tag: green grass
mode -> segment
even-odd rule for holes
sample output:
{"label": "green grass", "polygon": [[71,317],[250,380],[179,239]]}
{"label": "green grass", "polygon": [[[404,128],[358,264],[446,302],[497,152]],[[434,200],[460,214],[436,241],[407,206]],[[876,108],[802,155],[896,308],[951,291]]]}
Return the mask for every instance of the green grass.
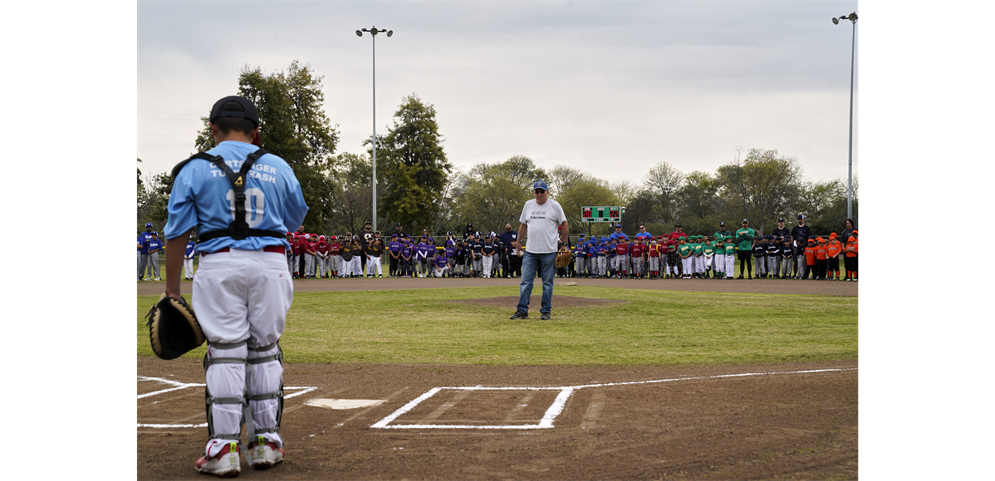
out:
{"label": "green grass", "polygon": [[[288,363],[380,363],[526,365],[686,365],[735,364],[848,360],[857,358],[857,298],[789,295],[702,293],[573,286],[556,288],[555,295],[616,299],[628,302],[591,308],[561,308],[554,297],[553,320],[538,321],[539,306],[531,306],[532,318],[522,322],[507,319],[516,310],[513,301],[500,308],[446,302],[450,300],[518,295],[518,287],[482,287],[353,292],[296,293],[281,343]],[[152,355],[143,315],[159,296],[138,296],[137,346],[139,355]],[[186,355],[202,358],[206,348],[202,346]]]}

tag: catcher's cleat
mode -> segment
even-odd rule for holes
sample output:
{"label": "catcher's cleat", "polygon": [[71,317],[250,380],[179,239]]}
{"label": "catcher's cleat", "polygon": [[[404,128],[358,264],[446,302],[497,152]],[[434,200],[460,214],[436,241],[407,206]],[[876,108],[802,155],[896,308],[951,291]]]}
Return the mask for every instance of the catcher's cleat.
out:
{"label": "catcher's cleat", "polygon": [[223,478],[232,477],[237,477],[240,473],[240,464],[238,450],[238,446],[236,442],[231,442],[223,447],[218,454],[210,458],[205,456],[198,459],[195,464],[195,468],[198,473],[207,474],[212,474]]}
{"label": "catcher's cleat", "polygon": [[260,436],[260,442],[254,442],[249,444],[250,458],[250,466],[257,470],[265,470],[283,461],[284,455],[284,450],[272,442],[265,442],[265,438]]}

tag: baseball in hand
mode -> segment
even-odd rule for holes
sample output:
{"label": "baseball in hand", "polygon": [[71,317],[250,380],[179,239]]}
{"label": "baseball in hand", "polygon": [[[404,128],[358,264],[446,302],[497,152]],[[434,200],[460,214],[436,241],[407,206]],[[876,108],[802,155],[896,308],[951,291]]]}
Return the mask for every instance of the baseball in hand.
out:
{"label": "baseball in hand", "polygon": [[518,257],[523,257],[524,253],[524,251],[520,248],[516,250],[516,252]]}

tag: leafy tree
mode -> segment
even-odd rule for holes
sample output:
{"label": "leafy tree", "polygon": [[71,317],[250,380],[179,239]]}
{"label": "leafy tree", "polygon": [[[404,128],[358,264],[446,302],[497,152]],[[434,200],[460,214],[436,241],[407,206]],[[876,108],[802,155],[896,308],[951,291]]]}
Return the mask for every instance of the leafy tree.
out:
{"label": "leafy tree", "polygon": [[[415,95],[402,98],[402,103],[394,115],[394,124],[385,135],[377,138],[378,168],[378,183],[384,187],[383,202],[378,202],[378,215],[404,224],[409,230],[435,225],[440,209],[440,201],[452,168],[446,157],[442,144],[443,140],[436,119],[436,111],[433,105],[424,103]],[[370,144],[368,139],[363,145]]]}
{"label": "leafy tree", "polygon": [[[135,197],[137,201],[138,196],[138,192],[142,187],[142,169],[139,169],[137,165],[135,167]],[[135,163],[138,164],[143,160],[135,156]]]}
{"label": "leafy tree", "polygon": [[717,195],[719,184],[715,177],[704,171],[693,171],[685,176],[681,188],[676,192],[678,217],[683,226],[684,231],[693,234],[712,234],[717,228],[723,216],[720,200]]}
{"label": "leafy tree", "polygon": [[660,209],[661,221],[668,223],[676,219],[676,193],[681,186],[684,178],[683,174],[669,163],[665,162],[661,162],[650,169],[644,181],[644,188],[653,194]]}
{"label": "leafy tree", "polygon": [[467,175],[460,196],[454,199],[453,211],[460,221],[458,225],[464,225],[471,221],[478,230],[500,232],[506,223],[511,223],[516,227],[523,205],[532,198],[531,185],[537,180],[546,180],[546,173],[541,169],[528,157],[517,155],[504,162],[493,164],[480,163],[472,167]]}
{"label": "leafy tree", "polygon": [[554,198],[563,190],[575,182],[592,177],[591,174],[582,171],[578,169],[561,165],[556,165],[549,173],[547,183],[549,186],[549,197]]}
{"label": "leafy tree", "polygon": [[749,219],[753,228],[761,235],[768,225],[773,225],[773,221],[797,205],[802,186],[801,168],[795,158],[782,156],[775,150],[750,149],[747,153],[746,158],[741,160],[739,152],[733,161],[718,168],[717,179],[721,192],[731,211],[739,217]]}
{"label": "leafy tree", "polygon": [[334,187],[330,209],[332,214],[328,221],[327,230],[332,233],[349,231],[354,232],[361,229],[364,223],[372,220],[372,162],[370,157],[347,152],[336,156],[334,162],[335,166],[329,175],[333,180],[329,180]]}
{"label": "leafy tree", "polygon": [[467,215],[461,208],[465,205],[465,194],[469,187],[472,179],[469,174],[454,168],[448,179],[447,185],[443,191],[439,204],[439,213],[434,224],[430,225],[429,231],[437,235],[449,231],[459,234],[463,231],[466,222],[473,222],[472,218],[463,216]]}
{"label": "leafy tree", "polygon": [[[560,192],[554,200],[560,203],[571,227],[571,231],[579,233],[584,226],[581,221],[581,208],[585,206],[603,206],[622,205],[616,193],[612,190],[607,182],[587,174],[585,176],[570,183],[561,188]],[[608,223],[591,225],[591,232],[597,234],[604,234],[610,231]]]}
{"label": "leafy tree", "polygon": [[470,175],[475,178],[490,177],[500,177],[520,186],[523,191],[531,192],[531,186],[535,181],[542,180],[546,180],[547,175],[545,171],[535,165],[534,161],[530,157],[519,155],[510,157],[507,161],[495,164],[490,164],[482,163],[471,168]]}
{"label": "leafy tree", "polygon": [[[316,76],[309,65],[302,66],[295,59],[286,70],[267,75],[258,68],[244,67],[239,74],[239,95],[252,101],[258,109],[260,120],[260,146],[287,161],[301,185],[304,198],[310,209],[303,223],[305,230],[311,232],[323,231],[332,217],[332,197],[337,191],[335,180],[329,175],[334,163],[333,154],[339,141],[337,126],[333,127],[322,109],[324,98],[320,76]],[[195,146],[198,151],[208,150],[214,146],[207,117],[202,117],[204,127],[197,135]]]}
{"label": "leafy tree", "polygon": [[623,181],[614,182],[609,185],[610,190],[612,191],[619,200],[620,205],[626,205],[636,196],[639,190],[636,186],[627,180],[621,180]]}
{"label": "leafy tree", "polygon": [[157,230],[161,230],[165,225],[168,218],[168,202],[173,183],[173,177],[167,173],[147,174],[142,181],[142,185],[139,190],[137,216],[138,227],[144,228],[145,222],[152,222]]}
{"label": "leafy tree", "polygon": [[660,208],[656,201],[656,197],[653,192],[647,189],[640,189],[626,205],[625,215],[623,217],[623,232],[637,232],[639,224],[647,226],[647,231],[655,235],[660,235],[671,231],[670,227],[664,224],[660,219]]}
{"label": "leafy tree", "polygon": [[[844,229],[847,211],[846,184],[840,178],[824,182],[806,182],[803,186],[799,203],[799,212],[807,214],[807,223],[815,234],[827,235],[831,232],[840,232]],[[854,181],[854,206],[857,206],[857,189]],[[854,221],[856,226],[856,217]]]}

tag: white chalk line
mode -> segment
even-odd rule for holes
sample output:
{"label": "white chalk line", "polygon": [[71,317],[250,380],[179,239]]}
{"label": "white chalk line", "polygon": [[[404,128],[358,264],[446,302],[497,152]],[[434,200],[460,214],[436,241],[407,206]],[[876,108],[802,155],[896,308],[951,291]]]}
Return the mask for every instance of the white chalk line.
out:
{"label": "white chalk line", "polygon": [[[138,381],[153,381],[174,386],[171,388],[143,394],[137,396],[138,400],[146,397],[192,387],[205,387],[206,383],[185,383],[161,378],[142,376],[138,376]],[[207,428],[207,422],[200,424],[152,424],[138,423],[136,427],[143,428]],[[283,390],[300,390],[291,394],[285,394],[284,400],[290,399],[294,397],[309,393],[318,389],[318,387],[312,386],[285,386]]]}
{"label": "white chalk line", "polygon": [[[591,384],[576,386],[550,387],[485,387],[480,385],[471,387],[436,387],[401,407],[396,411],[371,426],[376,429],[550,429],[554,427],[553,422],[563,410],[567,401],[574,391],[586,388],[649,384],[680,381],[758,376],[788,374],[799,374],[837,372],[857,370],[857,368],[833,368],[829,369],[806,370],[781,372],[761,372],[705,376],[684,377],[656,380]],[[508,425],[451,425],[429,424],[408,424],[390,425],[394,420],[413,409],[419,404],[443,390],[492,391],[537,390],[556,390],[561,391],[538,424]]]}

